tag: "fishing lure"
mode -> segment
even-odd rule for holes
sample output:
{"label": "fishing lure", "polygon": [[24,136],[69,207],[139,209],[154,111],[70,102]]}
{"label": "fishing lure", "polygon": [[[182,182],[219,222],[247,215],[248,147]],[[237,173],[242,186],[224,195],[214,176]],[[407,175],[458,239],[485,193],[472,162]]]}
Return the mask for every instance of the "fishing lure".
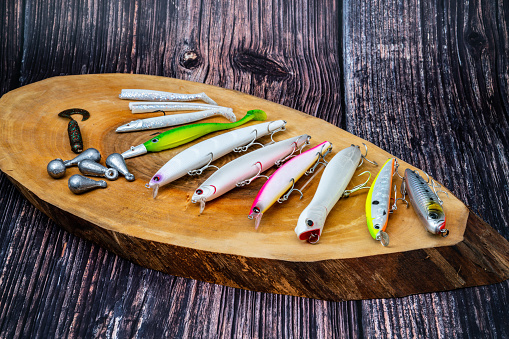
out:
{"label": "fishing lure", "polygon": [[258,124],[231,131],[206,140],[196,144],[184,150],[172,158],[161,168],[157,171],[148,184],[148,188],[153,188],[153,197],[156,198],[159,188],[187,174],[192,175],[200,175],[203,171],[209,167],[218,168],[210,163],[230,152],[241,152],[245,151],[251,146],[256,144],[264,146],[255,142],[255,140],[271,133],[271,140],[274,133],[285,130],[286,121],[282,120],[277,120]]}
{"label": "fishing lure", "polygon": [[149,113],[159,111],[178,111],[201,110],[205,110],[216,109],[221,106],[206,104],[193,103],[175,102],[129,102],[129,108],[132,113]]}
{"label": "fishing lure", "polygon": [[[357,186],[345,192],[347,186],[354,174],[357,168],[361,165],[360,161],[367,156],[361,154],[360,147],[356,145],[352,145],[337,153],[329,162],[325,168],[312,201],[309,204],[302,212],[299,217],[295,228],[295,232],[300,240],[306,240],[312,244],[319,242],[326,219],[331,210],[341,197],[346,196],[364,187],[367,181],[363,184]],[[370,172],[363,172],[362,174]]]}
{"label": "fishing lure", "polygon": [[176,147],[194,140],[202,136],[213,132],[237,127],[252,120],[259,121],[266,120],[267,117],[265,112],[261,110],[249,110],[242,119],[236,122],[228,123],[201,123],[188,125],[175,128],[162,133],[143,143],[137,146],[133,146],[122,154],[125,159],[144,154],[148,152],[157,152]]}
{"label": "fishing lure", "polygon": [[86,120],[90,117],[90,113],[83,109],[77,108],[68,109],[63,111],[58,114],[58,116],[71,119],[67,127],[70,142],[71,150],[75,153],[81,153],[83,150],[83,142],[82,137],[79,126],[77,121],[72,118],[71,115],[76,114],[82,114],[82,121]]}
{"label": "fishing lure", "polygon": [[397,162],[395,158],[389,158],[380,170],[372,184],[366,200],[366,216],[368,229],[373,239],[380,241],[383,246],[388,246],[389,242],[389,236],[385,231],[387,226],[389,214],[395,209],[395,203],[391,209],[390,205],[392,182],[393,176],[397,170]]}
{"label": "fishing lure", "polygon": [[424,225],[427,231],[433,234],[441,234],[444,238],[449,234],[449,230],[445,228],[446,222],[446,217],[442,207],[443,202],[436,193],[434,185],[430,188],[427,181],[425,181],[419,173],[410,169],[406,169],[404,175],[404,180],[401,187],[401,192],[403,196],[403,202],[407,193],[414,210]]}
{"label": "fishing lure", "polygon": [[197,112],[162,116],[136,120],[132,121],[117,128],[115,132],[119,133],[162,128],[185,124],[193,122],[217,115],[223,116],[232,122],[236,122],[236,117],[231,108],[223,107],[216,108]]}
{"label": "fishing lure", "polygon": [[192,197],[192,203],[200,203],[200,214],[204,210],[206,201],[212,200],[218,197],[236,187],[241,187],[249,184],[255,179],[261,176],[260,174],[275,164],[279,164],[285,161],[299,148],[301,149],[309,143],[310,136],[306,134],[284,140],[253,151],[228,163],[215,172],[202,184],[195,191]]}
{"label": "fishing lure", "polygon": [[[272,174],[262,187],[253,202],[248,218],[255,220],[255,229],[257,229],[263,215],[276,201],[281,202],[285,201],[293,191],[298,191],[302,196],[302,192],[294,188],[295,182],[300,179],[313,164],[318,164],[332,149],[332,144],[326,141],[289,160]],[[316,167],[315,165],[308,173],[312,173]],[[286,191],[287,193],[283,195]]]}
{"label": "fishing lure", "polygon": [[131,100],[159,101],[190,101],[201,100],[209,104],[214,105],[218,104],[204,93],[205,92],[194,94],[185,94],[175,93],[160,91],[141,89],[122,89],[119,97],[120,99]]}

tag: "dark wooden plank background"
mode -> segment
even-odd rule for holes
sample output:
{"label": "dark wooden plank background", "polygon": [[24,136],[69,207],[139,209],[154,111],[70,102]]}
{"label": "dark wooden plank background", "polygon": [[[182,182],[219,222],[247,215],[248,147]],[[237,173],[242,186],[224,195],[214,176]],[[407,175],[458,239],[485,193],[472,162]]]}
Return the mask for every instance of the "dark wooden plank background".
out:
{"label": "dark wooden plank background", "polygon": [[[191,80],[235,89],[286,105],[324,119],[374,143],[436,177],[502,235],[509,240],[509,127],[509,2],[502,0],[404,0],[370,1],[295,0],[181,1],[143,0],[121,1],[93,0],[7,0],[0,3],[0,94],[30,83],[57,75],[116,72],[152,74]],[[24,199],[2,172],[0,182],[0,337],[318,337],[509,337],[509,282],[488,286],[384,300],[332,302],[252,292],[170,276],[137,266],[62,230]]]}

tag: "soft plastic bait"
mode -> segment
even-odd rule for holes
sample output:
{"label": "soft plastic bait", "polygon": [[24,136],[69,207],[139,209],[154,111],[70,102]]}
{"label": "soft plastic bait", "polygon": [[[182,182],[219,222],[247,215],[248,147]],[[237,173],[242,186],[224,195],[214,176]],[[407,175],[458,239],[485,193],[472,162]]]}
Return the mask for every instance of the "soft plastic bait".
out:
{"label": "soft plastic bait", "polygon": [[195,112],[169,115],[136,120],[130,122],[121,126],[116,129],[117,133],[138,131],[162,128],[185,124],[193,122],[217,115],[220,115],[226,118],[232,122],[236,122],[236,117],[231,108],[223,107],[218,107],[218,108]]}
{"label": "soft plastic bait", "polygon": [[192,141],[202,136],[213,132],[237,127],[252,120],[261,121],[266,120],[267,117],[264,111],[260,110],[250,110],[241,120],[231,123],[201,123],[188,125],[175,128],[162,133],[143,143],[137,146],[133,146],[122,154],[125,159],[144,154],[148,152],[158,152],[179,146]]}
{"label": "soft plastic bait", "polygon": [[308,144],[310,137],[306,134],[281,141],[275,143],[253,151],[228,163],[212,174],[193,194],[192,199],[193,203],[200,203],[200,214],[205,207],[205,202],[216,198],[236,187],[240,187],[249,184],[255,179],[261,176],[260,174],[275,164],[282,163],[298,149]]}
{"label": "soft plastic bait", "polygon": [[129,108],[133,114],[140,113],[151,113],[159,111],[190,111],[205,110],[216,109],[223,106],[220,106],[208,104],[195,103],[177,102],[129,102]]}
{"label": "soft plastic bait", "polygon": [[69,118],[70,120],[68,124],[68,133],[71,149],[75,153],[81,153],[83,150],[83,142],[82,137],[79,126],[77,121],[72,118],[71,115],[78,114],[82,115],[82,121],[86,120],[90,117],[90,113],[86,110],[78,108],[72,108],[63,111],[58,114],[60,117]]}
{"label": "soft plastic bait", "polygon": [[118,98],[128,100],[135,100],[158,101],[190,101],[201,100],[209,104],[213,105],[217,105],[215,101],[214,101],[203,92],[195,94],[188,94],[174,93],[162,91],[149,90],[143,89],[122,89]]}
{"label": "soft plastic bait", "polygon": [[148,184],[148,187],[153,188],[153,196],[156,197],[159,188],[187,174],[192,175],[199,175],[206,169],[210,167],[214,167],[211,162],[231,152],[237,152],[246,151],[251,145],[262,145],[254,141],[268,134],[272,134],[285,129],[286,121],[282,120],[277,120],[246,127],[228,132],[211,138],[196,144],[184,150],[172,158],[161,168],[157,171]]}
{"label": "soft plastic bait", "polygon": [[404,175],[404,180],[401,188],[401,192],[403,195],[403,200],[407,193],[414,210],[424,225],[427,231],[433,234],[441,234],[444,238],[449,234],[449,230],[445,228],[446,222],[446,218],[442,206],[443,202],[438,196],[434,188],[429,186],[427,181],[425,181],[419,173],[410,169],[406,169]]}
{"label": "soft plastic bait", "polygon": [[359,146],[351,145],[351,146],[338,152],[330,161],[327,165],[320,180],[318,187],[312,200],[309,204],[302,212],[299,217],[295,228],[295,232],[300,240],[305,240],[313,244],[318,242],[320,237],[327,217],[331,210],[341,197],[364,187],[365,183],[354,188],[348,191],[345,190],[353,175],[359,165],[362,156]]}
{"label": "soft plastic bait", "polygon": [[[253,202],[248,218],[255,220],[255,228],[257,229],[264,213],[277,201],[282,202],[288,199],[288,196],[294,191],[299,191],[302,198],[302,192],[294,188],[295,182],[301,178],[311,166],[325,157],[332,149],[332,144],[326,141],[289,160],[272,174],[262,187]],[[287,193],[283,196],[286,191]]]}

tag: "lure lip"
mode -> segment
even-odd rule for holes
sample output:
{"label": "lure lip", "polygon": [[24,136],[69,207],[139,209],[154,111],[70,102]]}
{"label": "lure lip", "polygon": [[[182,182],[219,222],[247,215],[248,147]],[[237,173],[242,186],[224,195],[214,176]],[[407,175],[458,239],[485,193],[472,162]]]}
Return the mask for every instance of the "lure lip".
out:
{"label": "lure lip", "polygon": [[144,144],[142,144],[135,146],[131,146],[131,148],[121,154],[124,159],[126,159],[138,156],[144,154],[148,153],[147,149]]}

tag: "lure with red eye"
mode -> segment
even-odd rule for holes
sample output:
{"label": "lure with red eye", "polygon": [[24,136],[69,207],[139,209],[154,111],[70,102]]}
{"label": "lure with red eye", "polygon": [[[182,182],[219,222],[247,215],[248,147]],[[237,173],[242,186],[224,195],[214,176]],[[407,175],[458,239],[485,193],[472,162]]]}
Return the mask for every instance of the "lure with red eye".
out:
{"label": "lure with red eye", "polygon": [[268,169],[275,164],[286,159],[298,149],[309,143],[310,136],[305,135],[286,139],[253,151],[226,164],[211,175],[206,181],[202,183],[194,193],[192,199],[192,203],[200,203],[200,214],[205,206],[205,202],[216,198],[236,187],[241,187],[249,184],[255,179],[259,177],[261,173]]}
{"label": "lure with red eye", "polygon": [[[310,167],[331,151],[332,145],[330,142],[326,141],[291,159],[273,173],[260,190],[253,203],[248,217],[255,220],[255,228],[258,229],[262,215],[277,201],[281,202],[287,199],[293,188],[296,181],[303,176]],[[289,190],[288,194],[282,195]]]}

